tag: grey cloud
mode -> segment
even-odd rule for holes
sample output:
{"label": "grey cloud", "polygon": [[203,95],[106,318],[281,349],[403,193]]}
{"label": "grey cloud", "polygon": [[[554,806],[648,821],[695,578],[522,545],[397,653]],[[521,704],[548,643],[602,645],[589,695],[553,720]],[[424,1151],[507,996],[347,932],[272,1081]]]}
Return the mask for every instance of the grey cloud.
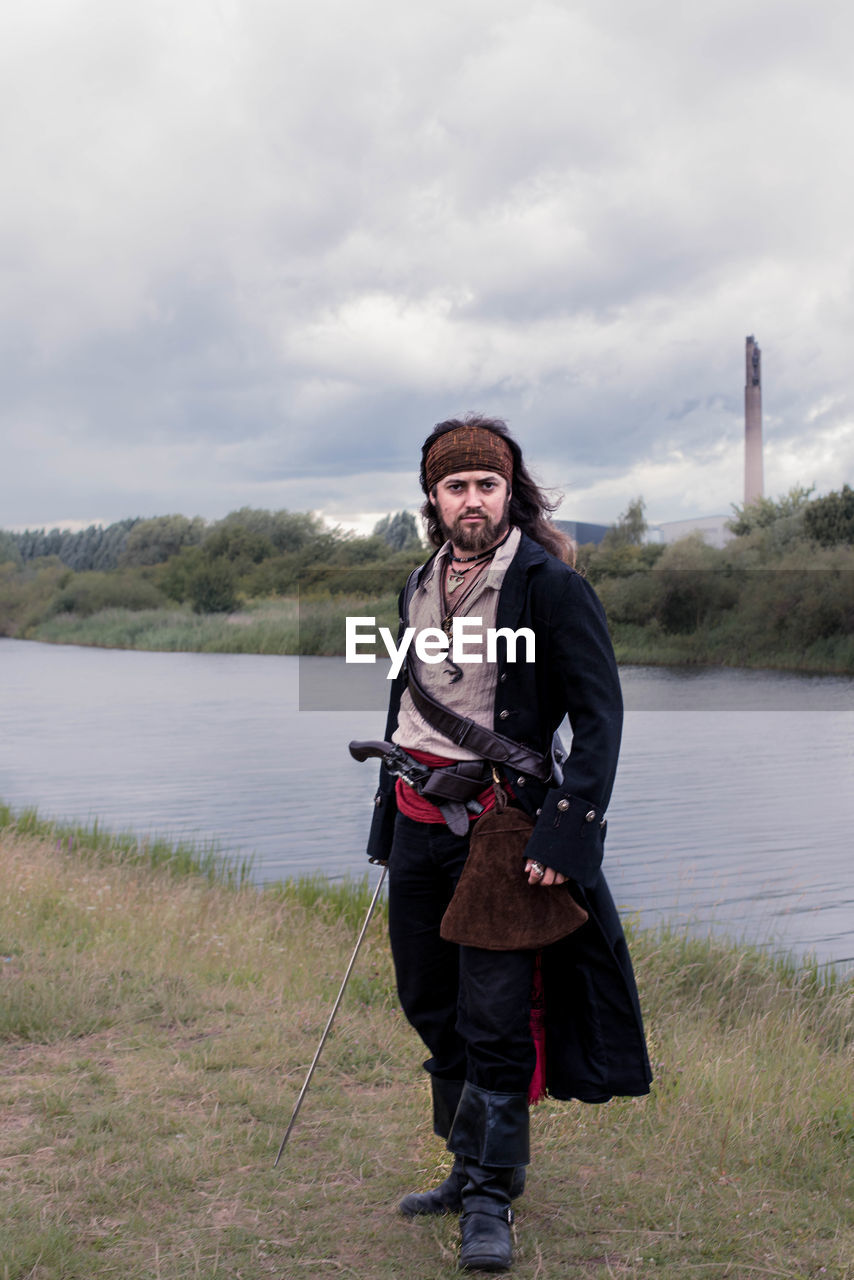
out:
{"label": "grey cloud", "polygon": [[755,330],[764,350],[768,439],[790,449],[834,439],[840,484],[854,466],[848,339],[852,318],[851,181],[839,158],[850,151],[852,108],[847,58],[854,16],[833,0],[807,8],[795,0],[678,8],[662,0],[519,5],[472,0],[422,11],[380,0],[302,5],[181,0],[170,9],[128,9],[98,0],[48,4],[7,32],[0,54],[0,157],[9,180],[0,220],[0,335],[5,369],[0,391],[0,429],[9,440],[0,500],[19,524],[59,502],[66,516],[175,509],[215,514],[243,502],[340,508],[347,476],[360,476],[353,511],[394,505],[381,477],[414,474],[422,434],[446,414],[476,407],[508,416],[550,481],[589,488],[624,477],[629,498],[636,468],[679,451],[696,472],[717,441],[739,442],[744,334]]}

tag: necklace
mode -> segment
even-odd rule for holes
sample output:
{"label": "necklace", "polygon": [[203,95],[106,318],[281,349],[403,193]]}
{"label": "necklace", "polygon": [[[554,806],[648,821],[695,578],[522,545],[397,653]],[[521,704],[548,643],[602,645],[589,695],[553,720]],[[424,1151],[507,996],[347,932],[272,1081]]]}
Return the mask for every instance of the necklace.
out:
{"label": "necklace", "polygon": [[450,558],[458,563],[469,563],[484,559],[493,556],[508,541],[511,531],[509,527],[503,537],[494,545],[488,549],[467,557],[459,555],[451,548]]}
{"label": "necklace", "polygon": [[457,563],[469,564],[474,563],[480,560],[485,559],[494,554],[498,548],[497,546],[472,556],[465,557],[457,555],[452,549],[450,559]]}
{"label": "necklace", "polygon": [[[467,569],[448,579],[443,590],[443,614],[441,626],[446,635],[450,638],[452,632],[454,615],[462,612],[463,605],[473,593],[480,580],[480,571],[487,561],[483,558],[478,566],[472,565]],[[476,570],[474,575],[459,597],[454,600],[452,609],[448,598],[458,586],[466,581],[464,575],[472,569]]]}
{"label": "necklace", "polygon": [[[493,559],[497,547],[470,559],[470,562],[466,568],[457,568],[449,567],[448,574],[445,583],[446,594],[450,595],[461,585],[465,582],[465,575],[473,571],[476,577],[480,569],[485,565],[487,561]],[[457,558],[452,555],[451,559]]]}
{"label": "necklace", "polygon": [[477,565],[471,563],[468,568],[462,569],[449,569],[445,584],[447,593],[451,594],[461,585],[465,582],[465,575],[469,573]]}
{"label": "necklace", "polygon": [[[494,557],[496,553],[506,542],[509,537],[510,531],[509,529],[500,541],[488,550],[477,553],[471,556],[462,556],[455,553],[452,548],[449,558],[449,568],[445,586],[447,594],[451,594],[464,583],[466,574]],[[453,563],[468,566],[465,568],[454,568]]]}

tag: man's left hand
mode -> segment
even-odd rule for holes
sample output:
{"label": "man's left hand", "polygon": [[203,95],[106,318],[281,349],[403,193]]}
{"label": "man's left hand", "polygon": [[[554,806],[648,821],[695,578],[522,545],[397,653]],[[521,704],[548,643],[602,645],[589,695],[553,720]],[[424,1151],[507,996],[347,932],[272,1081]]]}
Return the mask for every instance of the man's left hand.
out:
{"label": "man's left hand", "polygon": [[567,877],[551,868],[546,867],[532,859],[527,859],[525,866],[525,872],[528,876],[529,885],[551,886],[564,883]]}

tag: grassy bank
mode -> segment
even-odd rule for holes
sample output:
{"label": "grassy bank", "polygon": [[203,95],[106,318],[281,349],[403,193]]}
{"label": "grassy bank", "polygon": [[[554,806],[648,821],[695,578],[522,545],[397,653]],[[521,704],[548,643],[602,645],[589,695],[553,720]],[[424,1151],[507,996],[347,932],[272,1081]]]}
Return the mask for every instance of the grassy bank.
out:
{"label": "grassy bank", "polygon": [[47,642],[112,648],[215,653],[286,654],[300,653],[324,656],[343,654],[344,618],[348,615],[375,615],[378,625],[390,626],[396,633],[398,613],[394,591],[378,598],[343,597],[302,600],[293,598],[249,604],[236,613],[198,615],[187,606],[137,611],[117,608],[105,609],[85,618],[69,614],[55,616],[34,629],[29,638]]}
{"label": "grassy bank", "polygon": [[[344,618],[348,615],[370,615],[396,633],[398,611],[394,592],[375,598],[352,597],[302,600],[290,599],[250,604],[235,614],[198,615],[187,606],[153,610],[106,609],[85,618],[70,614],[58,615],[36,627],[28,637],[43,642],[129,649],[220,653],[344,655]],[[812,642],[808,647],[774,647],[765,635],[753,646],[725,625],[686,635],[667,635],[656,624],[613,623],[611,629],[618,662],[625,665],[715,665],[785,670],[825,674],[851,674],[854,670],[854,636],[834,636]]]}
{"label": "grassy bank", "polygon": [[[339,1276],[433,1280],[455,1274],[456,1221],[406,1223],[393,1210],[400,1195],[441,1175],[448,1158],[430,1130],[422,1051],[397,1009],[382,918],[374,922],[294,1135],[277,1171],[271,1165],[350,953],[369,888],[343,891],[310,884],[261,893],[214,870],[176,875],[177,863],[131,855],[81,831],[73,839],[8,816],[0,835],[0,1186],[0,1276],[3,1280],[152,1279]],[[854,1107],[851,1090],[854,983],[828,983],[740,948],[664,934],[639,934],[632,942],[657,1078],[652,1097],[595,1108],[547,1102],[533,1112],[533,1160],[528,1191],[518,1207],[518,1280],[624,1277],[822,1277],[837,1280],[854,1277]]]}
{"label": "grassy bank", "polygon": [[854,675],[854,636],[834,636],[815,641],[805,648],[791,646],[775,647],[764,635],[751,645],[744,636],[732,635],[726,627],[712,627],[690,635],[665,635],[658,627],[619,623],[610,626],[617,662],[623,665],[684,666],[717,666],[787,671],[814,674]]}

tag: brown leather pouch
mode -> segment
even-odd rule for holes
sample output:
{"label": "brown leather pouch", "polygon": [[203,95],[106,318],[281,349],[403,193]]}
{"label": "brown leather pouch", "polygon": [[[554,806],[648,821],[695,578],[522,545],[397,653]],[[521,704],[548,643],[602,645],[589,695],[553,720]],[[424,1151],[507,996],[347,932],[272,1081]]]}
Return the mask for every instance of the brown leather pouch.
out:
{"label": "brown leather pouch", "polygon": [[566,884],[545,887],[529,885],[524,871],[526,847],[534,825],[533,820],[521,809],[509,807],[487,811],[474,823],[467,860],[453,897],[442,920],[440,930],[442,938],[449,941],[490,950],[538,949],[557,941],[580,927],[588,918],[587,912],[572,899]]}

